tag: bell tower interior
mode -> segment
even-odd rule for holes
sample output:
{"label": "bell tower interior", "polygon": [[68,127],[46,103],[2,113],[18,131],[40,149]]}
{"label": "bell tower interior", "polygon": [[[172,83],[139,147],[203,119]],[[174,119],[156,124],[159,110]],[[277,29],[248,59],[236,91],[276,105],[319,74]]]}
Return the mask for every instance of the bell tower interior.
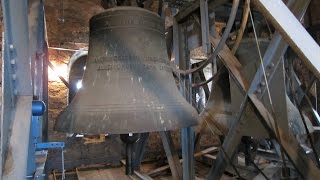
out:
{"label": "bell tower interior", "polygon": [[320,179],[320,109],[319,92],[320,66],[320,0],[314,0],[26,0],[1,0],[0,26],[1,34],[0,42],[1,72],[0,179],[8,180],[31,179],[103,180],[124,179],[160,180],[241,179]]}

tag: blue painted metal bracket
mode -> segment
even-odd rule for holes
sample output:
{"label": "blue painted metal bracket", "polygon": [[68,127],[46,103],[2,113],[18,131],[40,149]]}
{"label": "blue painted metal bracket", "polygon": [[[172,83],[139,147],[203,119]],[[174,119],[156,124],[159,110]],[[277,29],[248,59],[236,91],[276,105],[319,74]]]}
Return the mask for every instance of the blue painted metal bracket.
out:
{"label": "blue painted metal bracket", "polygon": [[[62,169],[62,179],[66,178],[65,177],[64,172],[64,154],[63,150],[65,146],[65,142],[42,142],[42,120],[44,120],[40,117],[44,114],[45,110],[45,104],[41,101],[33,101],[32,104],[32,115],[33,113],[32,120],[32,126],[31,124],[32,132],[32,141],[36,152],[35,156],[39,155],[39,153],[43,152],[47,153],[46,149],[47,150],[52,149],[60,149],[61,151]],[[31,176],[26,176],[29,177],[37,177],[42,176],[43,171],[45,163],[44,161],[43,164],[37,164],[35,174]]]}
{"label": "blue painted metal bracket", "polygon": [[65,146],[64,142],[49,142],[47,143],[39,143],[35,144],[35,146],[37,150],[44,149],[63,149]]}

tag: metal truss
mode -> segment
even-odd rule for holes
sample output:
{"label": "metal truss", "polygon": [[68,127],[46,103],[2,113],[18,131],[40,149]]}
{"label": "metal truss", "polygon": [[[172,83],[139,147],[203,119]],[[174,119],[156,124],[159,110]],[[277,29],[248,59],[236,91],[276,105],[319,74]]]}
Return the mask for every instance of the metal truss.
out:
{"label": "metal truss", "polygon": [[[274,35],[267,49],[263,58],[263,63],[252,78],[251,83],[242,71],[252,71],[252,69],[246,69],[233,54],[231,50],[226,46],[219,52],[219,56],[225,67],[229,70],[230,78],[230,85],[233,111],[236,117],[235,120],[227,133],[221,149],[208,175],[207,179],[220,179],[225,170],[226,166],[230,163],[228,158],[233,157],[243,136],[250,136],[257,137],[272,138],[276,140],[301,176],[307,179],[320,177],[320,172],[318,168],[301,147],[294,135],[290,132],[289,127],[287,107],[288,106],[283,56],[290,45],[309,69],[319,80],[319,64],[318,60],[320,48],[307,32],[300,22],[306,11],[310,1],[296,0],[288,1],[291,12],[281,0],[253,0],[253,3],[261,12],[270,21],[277,31]],[[194,11],[200,7],[201,13],[201,24],[196,20],[192,26],[199,29],[187,38],[193,40],[191,48],[202,45],[204,52],[208,52],[207,47],[207,42],[211,42],[213,47],[217,47],[221,39],[218,35],[213,36],[208,34],[207,28],[210,26],[206,20],[207,13],[203,12],[206,6],[205,1],[200,1],[180,11],[176,16],[176,20],[183,22],[186,21],[187,17],[192,15]],[[202,115],[207,114],[207,118],[201,117],[203,121],[207,120],[212,122],[210,126],[215,126],[218,135],[226,133],[220,129],[225,126],[210,116],[211,109],[216,107],[206,107]],[[195,33],[202,34],[202,41],[195,42]],[[183,60],[181,53],[174,59],[179,60]],[[208,122],[202,122],[201,129],[206,126]],[[181,36],[181,31],[180,33],[172,37],[176,38]],[[221,1],[216,1],[217,4],[224,3]],[[198,28],[193,25],[198,23]],[[304,95],[299,97],[299,102]],[[180,52],[176,49],[175,54]],[[208,101],[212,100],[210,96]]]}

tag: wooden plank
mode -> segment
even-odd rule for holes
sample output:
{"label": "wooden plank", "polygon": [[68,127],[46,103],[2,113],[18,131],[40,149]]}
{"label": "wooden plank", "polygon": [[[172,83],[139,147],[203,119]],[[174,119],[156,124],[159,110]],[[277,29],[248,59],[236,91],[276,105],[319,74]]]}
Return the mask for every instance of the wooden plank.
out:
{"label": "wooden plank", "polygon": [[213,160],[217,159],[216,158],[216,156],[208,154],[207,154],[203,155],[203,156]]}
{"label": "wooden plank", "polygon": [[[194,1],[193,3],[187,6],[182,8],[175,16],[176,20],[179,22],[181,22],[191,15],[192,13],[200,8],[200,4],[199,1]],[[210,1],[209,4],[208,9],[211,10],[219,6],[225,4],[223,3],[229,2],[226,0],[213,0],[215,1]]]}
{"label": "wooden plank", "polygon": [[[238,59],[234,56],[229,48],[225,45],[221,51],[219,53],[219,57],[220,55],[221,59],[225,65],[229,70],[240,85],[246,92],[249,88],[249,83],[246,78],[242,75],[241,70],[243,68]],[[217,35],[213,36],[210,36],[210,40],[213,47],[217,47],[217,46],[220,41],[220,37]]]}
{"label": "wooden plank", "polygon": [[315,126],[313,127],[314,131],[320,131],[320,127],[319,126]]}
{"label": "wooden plank", "polygon": [[154,179],[149,176],[145,174],[138,171],[134,171],[134,174],[140,178],[142,180],[152,180]]}
{"label": "wooden plank", "polygon": [[76,171],[77,175],[79,180],[106,180],[104,179],[113,180],[120,180],[118,179],[125,180],[131,180],[131,178],[129,176],[125,175],[124,168],[111,168],[109,169],[104,169],[89,171],[79,171],[77,168]]}
{"label": "wooden plank", "polygon": [[189,5],[184,8],[183,8],[178,12],[180,13],[177,13],[175,17],[178,22],[180,22],[186,18],[186,17],[191,16],[189,15],[200,7],[200,5],[199,1],[194,1],[193,3]]}
{"label": "wooden plank", "polygon": [[[152,178],[147,174],[140,172],[136,170],[134,170],[134,173],[139,179],[144,180],[153,180],[153,178]],[[120,162],[124,165],[126,164],[125,160],[121,160]],[[135,179],[137,179],[133,176],[130,176],[130,178]]]}
{"label": "wooden plank", "polygon": [[[210,147],[210,148],[203,150],[194,154],[194,157],[205,156],[210,155],[207,153],[215,152],[213,151],[218,151],[218,148],[216,147]],[[169,165],[166,165],[155,169],[148,172],[147,175],[150,175],[158,173],[165,170],[169,169]],[[181,159],[178,161],[181,163],[184,161]]]}
{"label": "wooden plank", "polygon": [[198,157],[212,152],[218,151],[218,147],[210,147],[210,148],[200,151],[194,154],[194,157]]}

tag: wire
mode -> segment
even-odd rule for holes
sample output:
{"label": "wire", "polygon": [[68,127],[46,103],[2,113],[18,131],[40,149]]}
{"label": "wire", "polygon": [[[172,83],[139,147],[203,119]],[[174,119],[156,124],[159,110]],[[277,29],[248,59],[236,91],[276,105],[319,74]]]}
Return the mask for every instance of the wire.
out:
{"label": "wire", "polygon": [[260,47],[257,35],[255,26],[252,14],[251,9],[249,9],[250,16],[253,28],[255,38],[258,50],[259,57],[263,73],[263,75],[265,82],[266,86],[269,99],[271,106],[273,105],[271,97],[271,95],[267,79],[265,70],[263,60],[261,53]]}
{"label": "wire", "polygon": [[266,23],[267,27],[269,31],[269,36],[271,39],[272,33],[272,32],[269,24],[265,16],[263,16]]}
{"label": "wire", "polygon": [[[318,167],[320,167],[319,156],[317,152],[312,138],[306,123],[306,121],[301,110],[301,105],[298,104],[298,102],[293,86],[292,82],[289,80],[289,83],[292,94],[293,99],[295,104],[298,108],[297,108],[301,117],[303,124],[307,134],[307,136],[310,142],[311,147],[314,153],[314,154]],[[287,78],[290,79],[292,79],[288,76],[287,72],[286,74]]]}
{"label": "wire", "polygon": [[81,51],[89,51],[86,49],[73,49],[65,48],[53,47],[49,47],[47,48],[57,50],[66,51],[70,51],[74,52]]}
{"label": "wire", "polygon": [[[272,112],[272,116],[276,118],[275,113],[271,97],[271,95],[268,82],[266,75],[266,74],[260,48],[257,35],[255,26],[251,10],[250,8],[250,18],[252,23],[254,35],[255,37],[257,47],[262,70],[263,71],[263,75],[265,82],[267,90],[268,96],[269,102],[270,100],[270,105]],[[274,119],[274,123],[275,127],[273,127],[276,133],[275,134],[278,141],[281,146],[280,147],[280,151],[281,157],[284,163],[283,164],[285,169],[285,173],[288,174],[287,171],[287,166],[285,160],[285,156],[284,154],[280,136],[279,128],[277,120]]]}
{"label": "wire", "polygon": [[62,22],[63,24],[65,22],[64,15],[64,5],[63,0],[60,0],[60,12],[61,14],[58,20]]}
{"label": "wire", "polygon": [[317,113],[318,111],[318,102],[317,89],[317,80],[315,83],[315,88],[314,89],[315,93],[314,91],[315,95],[315,106]]}
{"label": "wire", "polygon": [[232,54],[235,54],[239,46],[244,34],[244,31],[246,27],[248,19],[250,7],[250,0],[245,0],[244,8],[243,12],[243,16],[240,28],[238,31],[237,37],[234,44],[232,48]]}
{"label": "wire", "polygon": [[223,74],[225,71],[226,73],[226,69],[224,68],[220,68],[218,72],[207,80],[203,82],[195,83],[192,84],[192,87],[197,87],[205,85],[212,81],[214,82],[212,83],[216,83],[218,80],[218,79],[222,73]]}

